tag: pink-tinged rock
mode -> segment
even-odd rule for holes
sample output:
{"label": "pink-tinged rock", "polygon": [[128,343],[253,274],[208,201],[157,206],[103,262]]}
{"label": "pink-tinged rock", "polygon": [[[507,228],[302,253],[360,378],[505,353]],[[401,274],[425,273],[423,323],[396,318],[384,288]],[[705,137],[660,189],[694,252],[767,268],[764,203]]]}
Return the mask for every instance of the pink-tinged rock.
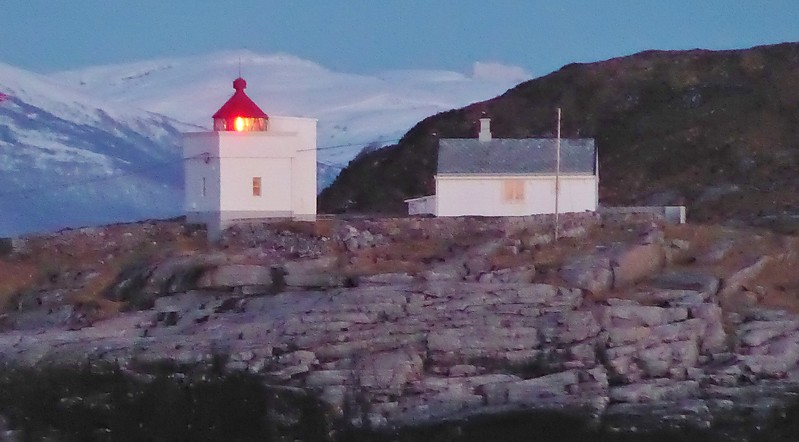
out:
{"label": "pink-tinged rock", "polygon": [[690,315],[697,319],[701,319],[705,324],[705,328],[700,338],[702,353],[717,353],[726,350],[728,346],[727,339],[727,333],[724,331],[722,319],[722,310],[717,304],[705,303],[690,307]]}
{"label": "pink-tinged rock", "polygon": [[650,339],[646,341],[653,341],[670,342],[690,340],[692,339],[696,340],[704,334],[707,326],[706,322],[701,319],[695,318],[684,321],[666,324],[652,327]]}
{"label": "pink-tinged rock", "polygon": [[509,383],[505,382],[500,383],[490,383],[482,385],[476,388],[476,392],[484,397],[487,405],[502,405],[508,403]]}
{"label": "pink-tinged rock", "polygon": [[647,326],[652,326],[661,325],[669,322],[670,314],[665,308],[653,306],[628,305],[605,306],[601,313],[601,321],[604,328],[609,329],[616,327]]}
{"label": "pink-tinged rock", "polygon": [[408,284],[414,281],[415,278],[411,275],[407,273],[381,273],[383,274],[378,274],[360,277],[358,282],[362,285],[364,284],[381,285],[397,285]]}
{"label": "pink-tinged rock", "polygon": [[310,365],[317,359],[314,353],[310,351],[299,350],[281,355],[278,359],[278,363],[281,365]]}
{"label": "pink-tinged rock", "polygon": [[709,296],[705,293],[694,290],[670,289],[658,290],[640,294],[640,299],[644,302],[660,305],[666,305],[674,307],[688,307],[706,302]]}
{"label": "pink-tinged rock", "polygon": [[611,260],[611,264],[613,271],[613,288],[619,288],[631,285],[651,276],[665,265],[665,256],[662,245],[658,241],[647,244],[638,244],[617,252]]}
{"label": "pink-tinged rock", "polygon": [[401,400],[400,405],[401,412],[395,413],[393,421],[413,426],[447,418],[461,413],[465,410],[472,409],[482,406],[484,402],[483,396],[472,394],[464,394],[443,393],[429,397],[421,397],[418,399],[419,405],[411,406]]}
{"label": "pink-tinged rock", "polygon": [[668,344],[672,351],[673,360],[676,366],[685,367],[693,367],[697,366],[699,358],[699,348],[696,339],[689,340],[675,342]]}
{"label": "pink-tinged rock", "polygon": [[579,376],[577,370],[572,370],[548,375],[532,379],[524,380],[512,383],[508,385],[508,403],[525,404],[535,403],[537,399],[555,396],[560,396],[569,394],[568,387],[579,383]]}
{"label": "pink-tinged rock", "polygon": [[711,303],[703,303],[698,305],[690,306],[689,309],[690,315],[695,318],[703,319],[707,322],[716,322],[720,323],[722,320],[722,310],[719,305]]}
{"label": "pink-tinged rock", "polygon": [[487,374],[468,377],[464,381],[474,388],[490,384],[502,384],[510,382],[520,381],[522,379],[515,375],[500,373],[495,373],[491,374]]}
{"label": "pink-tinged rock", "polygon": [[557,323],[541,329],[541,336],[543,341],[549,343],[562,344],[569,344],[575,342],[583,341],[591,337],[597,336],[602,329],[590,311],[575,311],[565,313],[560,316]]}
{"label": "pink-tinged rock", "polygon": [[610,388],[610,400],[617,402],[642,403],[664,401],[676,401],[696,397],[700,394],[699,383],[693,380],[683,381],[675,381],[667,379],[658,379],[641,383],[619,386]]}
{"label": "pink-tinged rock", "polygon": [[742,344],[750,347],[754,347],[762,345],[772,339],[789,334],[799,329],[799,323],[795,320],[780,320],[776,321],[757,321],[747,322],[738,328],[739,340]]}
{"label": "pink-tinged rock", "polygon": [[670,308],[667,308],[666,311],[667,322],[674,322],[683,321],[688,318],[688,312],[687,308],[683,307],[674,307]]}
{"label": "pink-tinged rock", "polygon": [[657,287],[665,289],[670,289],[665,292],[695,291],[702,294],[706,298],[710,295],[716,295],[720,286],[720,281],[717,277],[703,273],[679,271],[680,272],[669,272],[658,276],[653,279],[652,284]]}
{"label": "pink-tinged rock", "polygon": [[481,256],[476,256],[466,259],[463,265],[468,275],[472,275],[476,276],[481,274],[490,270],[491,266],[490,262],[486,256],[480,255]]}
{"label": "pink-tinged rock", "polygon": [[721,299],[741,291],[746,284],[762,272],[765,267],[773,261],[773,258],[769,256],[763,256],[754,263],[739,270],[724,280],[724,282],[719,293]]}
{"label": "pink-tinged rock", "polygon": [[703,369],[695,367],[690,367],[685,370],[686,374],[686,378],[692,380],[701,380],[703,379],[705,375],[705,371]]}
{"label": "pink-tinged rock", "polygon": [[644,372],[638,365],[635,358],[631,355],[621,355],[608,359],[607,365],[608,371],[619,377],[628,383],[638,381],[644,376]]}
{"label": "pink-tinged rock", "polygon": [[478,368],[472,365],[457,365],[449,368],[449,376],[454,377],[460,377],[473,376],[477,374]]}
{"label": "pink-tinged rock", "polygon": [[432,331],[428,336],[427,341],[428,351],[445,352],[453,352],[461,348],[461,331],[453,329],[446,329],[442,330]]}
{"label": "pink-tinged rock", "polygon": [[570,285],[579,288],[587,290],[593,293],[602,293],[613,287],[613,272],[610,264],[610,260],[606,257],[592,255],[582,257],[566,263],[560,268],[558,273],[560,277]]}
{"label": "pink-tinged rock", "polygon": [[675,380],[681,381],[687,379],[687,367],[671,367],[668,372],[668,378]]}
{"label": "pink-tinged rock", "polygon": [[361,387],[397,391],[401,390],[407,383],[421,378],[423,369],[423,362],[418,353],[410,350],[398,350],[389,352],[374,353],[360,360],[355,368],[358,372],[357,380]]}
{"label": "pink-tinged rock", "polygon": [[617,347],[635,343],[640,341],[649,336],[651,332],[651,328],[642,326],[633,326],[629,327],[614,327],[607,330],[608,344],[611,347]]}
{"label": "pink-tinged rock", "polygon": [[648,348],[641,351],[637,360],[637,364],[642,368],[645,374],[649,377],[662,377],[667,374],[672,365],[672,352],[668,345],[659,345],[654,347]]}
{"label": "pink-tinged rock", "polygon": [[739,365],[743,367],[744,371],[755,375],[761,378],[782,378],[786,376],[788,372],[796,368],[797,362],[795,358],[780,355],[776,356],[772,355],[739,355]]}
{"label": "pink-tinged rock", "polygon": [[582,301],[582,294],[580,290],[562,288],[547,284],[515,284],[505,286],[512,290],[512,293],[508,293],[508,301],[525,304],[544,305],[550,307],[557,307],[576,308]]}
{"label": "pink-tinged rock", "polygon": [[437,282],[444,281],[458,281],[462,280],[466,272],[463,266],[456,266],[447,264],[431,269],[427,270],[421,273],[421,276],[427,281],[433,281]]}
{"label": "pink-tinged rock", "polygon": [[696,340],[667,343],[644,349],[639,352],[637,363],[644,371],[648,377],[662,377],[667,375],[672,368],[678,367],[682,368],[695,367],[697,364],[699,352]]}
{"label": "pink-tinged rock", "polygon": [[690,242],[680,239],[673,239],[664,247],[664,251],[666,259],[667,265],[689,262],[693,256]]}
{"label": "pink-tinged rock", "polygon": [[627,345],[625,346],[613,347],[605,349],[605,354],[607,358],[612,360],[617,358],[626,357],[631,357],[636,354],[639,349],[638,345]]}
{"label": "pink-tinged rock", "polygon": [[493,355],[500,356],[506,351],[527,350],[535,348],[539,345],[538,330],[531,327],[516,326],[511,328],[481,327],[472,327],[457,329],[449,329],[434,331],[429,334],[427,340],[428,350],[432,352],[452,352],[466,356],[480,357],[487,355]]}
{"label": "pink-tinged rock", "polygon": [[502,352],[498,355],[497,359],[507,364],[516,366],[521,365],[528,364],[536,360],[540,355],[542,350],[534,349],[527,349],[525,350],[513,350]]}
{"label": "pink-tinged rock", "polygon": [[596,351],[596,341],[592,339],[582,343],[569,346],[569,354],[572,360],[581,362],[583,366],[593,366],[597,364]]}
{"label": "pink-tinged rock", "polygon": [[597,336],[602,329],[592,312],[587,311],[566,312],[560,319],[559,322],[563,334],[559,342],[567,343],[586,340],[587,338]]}
{"label": "pink-tinged rock", "polygon": [[609,385],[609,380],[607,370],[602,366],[598,366],[596,367],[585,371],[580,374],[580,379],[582,383],[593,383],[597,384],[600,388],[607,389]]}
{"label": "pink-tinged rock", "polygon": [[492,281],[500,283],[531,283],[535,278],[536,274],[536,270],[534,266],[530,265],[528,266],[499,270],[488,273],[491,277]]}
{"label": "pink-tinged rock", "polygon": [[320,387],[336,385],[343,385],[349,383],[354,379],[353,372],[350,370],[320,370],[309,373],[305,380],[306,387]]}
{"label": "pink-tinged rock", "polygon": [[697,258],[697,262],[701,264],[709,264],[716,263],[722,260],[732,251],[735,244],[733,240],[726,239],[717,243],[713,244],[707,252]]}
{"label": "pink-tinged rock", "polygon": [[768,345],[768,354],[778,356],[782,356],[789,360],[799,360],[799,337],[795,334],[793,335],[778,339]]}
{"label": "pink-tinged rock", "polygon": [[262,286],[267,287],[271,286],[273,282],[272,275],[273,270],[269,267],[255,265],[231,264],[217,266],[203,272],[197,283],[197,288],[229,288],[245,286]]}
{"label": "pink-tinged rock", "polygon": [[150,273],[145,291],[150,292],[178,292],[193,289],[192,285],[196,280],[197,273],[220,266],[224,266],[227,258],[224,254],[218,253],[202,256],[185,256],[168,259],[158,264]]}

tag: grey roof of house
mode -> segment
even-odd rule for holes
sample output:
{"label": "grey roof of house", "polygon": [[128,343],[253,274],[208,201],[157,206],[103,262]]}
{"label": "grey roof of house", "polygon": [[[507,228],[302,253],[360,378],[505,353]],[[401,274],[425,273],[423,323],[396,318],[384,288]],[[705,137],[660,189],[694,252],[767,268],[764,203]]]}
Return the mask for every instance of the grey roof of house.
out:
{"label": "grey roof of house", "polygon": [[[474,139],[439,139],[438,174],[554,174],[556,169],[556,139],[548,138],[531,138],[529,139],[494,139],[484,142]],[[595,174],[595,144],[593,139],[582,138],[580,139],[561,139],[561,173],[588,174]]]}

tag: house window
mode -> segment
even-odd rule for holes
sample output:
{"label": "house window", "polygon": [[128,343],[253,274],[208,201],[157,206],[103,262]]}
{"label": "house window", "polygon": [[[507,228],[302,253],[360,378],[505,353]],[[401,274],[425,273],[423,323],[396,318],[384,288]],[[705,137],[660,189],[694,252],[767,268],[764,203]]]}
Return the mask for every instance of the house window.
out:
{"label": "house window", "polygon": [[207,177],[203,177],[202,180],[201,196],[204,197],[207,195],[206,178]]}
{"label": "house window", "polygon": [[507,203],[520,203],[524,201],[525,197],[525,184],[524,180],[518,179],[509,179],[503,181],[503,201]]}
{"label": "house window", "polygon": [[260,197],[261,195],[261,177],[253,177],[252,182],[252,195]]}

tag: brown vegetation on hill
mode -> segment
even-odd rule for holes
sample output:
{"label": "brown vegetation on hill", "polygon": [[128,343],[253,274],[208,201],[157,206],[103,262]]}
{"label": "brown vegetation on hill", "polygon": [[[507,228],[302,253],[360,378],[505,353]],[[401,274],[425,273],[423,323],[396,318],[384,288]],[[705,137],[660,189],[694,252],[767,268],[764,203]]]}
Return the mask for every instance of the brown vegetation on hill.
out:
{"label": "brown vegetation on hill", "polygon": [[433,177],[436,167],[438,138],[476,137],[476,120],[484,113],[491,117],[494,136],[510,138],[555,136],[555,107],[563,108],[563,134],[572,137],[595,137],[600,155],[600,202],[609,205],[632,204],[688,204],[690,219],[715,222],[734,219],[749,223],[773,223],[772,217],[792,214],[799,203],[795,174],[799,161],[799,42],[741,50],[723,51],[650,51],[596,63],[568,65],[549,75],[520,84],[497,98],[426,118],[407,133],[398,144],[357,157],[319,197],[320,209],[329,212],[403,213],[403,199],[434,193]]}

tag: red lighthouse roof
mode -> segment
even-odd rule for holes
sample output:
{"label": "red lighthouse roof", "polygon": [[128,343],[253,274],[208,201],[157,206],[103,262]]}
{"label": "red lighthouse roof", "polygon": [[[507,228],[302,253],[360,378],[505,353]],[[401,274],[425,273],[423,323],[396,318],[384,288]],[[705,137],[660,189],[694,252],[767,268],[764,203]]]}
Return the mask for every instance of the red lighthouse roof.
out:
{"label": "red lighthouse roof", "polygon": [[233,81],[233,86],[235,91],[231,98],[213,115],[212,119],[233,120],[238,117],[249,118],[268,118],[267,114],[256,105],[247,95],[244,91],[247,84],[243,78],[239,77]]}

